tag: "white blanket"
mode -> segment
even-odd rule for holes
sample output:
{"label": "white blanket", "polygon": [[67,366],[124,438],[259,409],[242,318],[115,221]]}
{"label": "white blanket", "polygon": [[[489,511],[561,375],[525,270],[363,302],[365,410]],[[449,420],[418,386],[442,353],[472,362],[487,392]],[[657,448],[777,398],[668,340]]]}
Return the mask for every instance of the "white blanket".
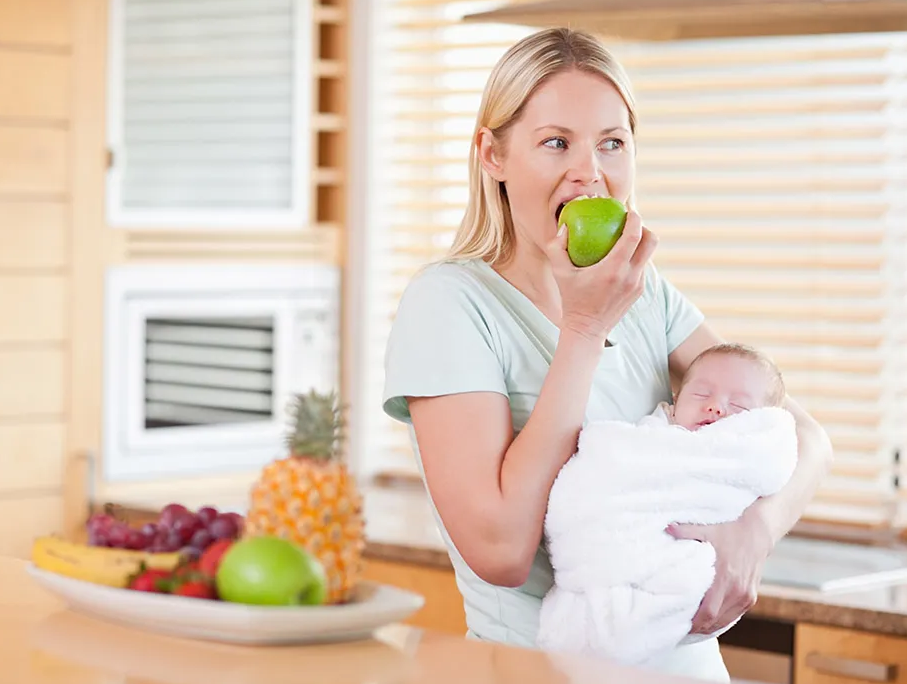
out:
{"label": "white blanket", "polygon": [[642,664],[665,655],[677,646],[718,635],[689,635],[693,618],[714,577],[715,549],[708,543],[672,538],[664,529],[670,522],[708,524],[734,521],[756,498],[777,492],[788,480],[798,459],[794,418],[781,408],[763,408],[737,414],[692,432],[668,423],[665,404],[636,425],[614,421],[591,422],[581,433],[576,454],[562,467],[550,494],[544,532],[554,572],[554,586],[543,599],[537,645],[546,650],[592,653],[628,664]]}

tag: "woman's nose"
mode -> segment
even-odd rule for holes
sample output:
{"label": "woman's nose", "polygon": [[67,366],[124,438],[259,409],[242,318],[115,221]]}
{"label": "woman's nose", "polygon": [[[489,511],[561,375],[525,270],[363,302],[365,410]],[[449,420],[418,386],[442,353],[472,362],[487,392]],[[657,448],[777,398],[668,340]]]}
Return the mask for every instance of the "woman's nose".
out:
{"label": "woman's nose", "polygon": [[593,151],[581,149],[572,154],[569,175],[569,180],[587,185],[589,185],[597,182],[603,178],[602,169],[597,154]]}

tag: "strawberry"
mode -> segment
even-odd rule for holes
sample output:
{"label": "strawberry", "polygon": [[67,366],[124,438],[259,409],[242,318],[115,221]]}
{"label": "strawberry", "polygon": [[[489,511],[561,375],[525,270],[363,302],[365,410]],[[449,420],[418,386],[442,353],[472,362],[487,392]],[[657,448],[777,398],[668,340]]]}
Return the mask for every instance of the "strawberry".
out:
{"label": "strawberry", "polygon": [[134,590],[157,593],[168,593],[167,581],[170,576],[170,572],[165,570],[157,569],[148,569],[141,572],[131,579],[128,585],[129,588]]}
{"label": "strawberry", "polygon": [[233,544],[235,540],[231,539],[221,539],[211,544],[202,554],[198,561],[198,566],[199,571],[209,578],[214,578],[222,558],[225,553]]}
{"label": "strawberry", "polygon": [[179,565],[173,572],[174,577],[180,579],[190,579],[196,577],[200,572],[198,560],[189,560]]}
{"label": "strawberry", "polygon": [[178,588],[174,589],[173,594],[180,596],[207,599],[217,599],[215,588],[209,582],[197,580],[192,580],[179,585]]}

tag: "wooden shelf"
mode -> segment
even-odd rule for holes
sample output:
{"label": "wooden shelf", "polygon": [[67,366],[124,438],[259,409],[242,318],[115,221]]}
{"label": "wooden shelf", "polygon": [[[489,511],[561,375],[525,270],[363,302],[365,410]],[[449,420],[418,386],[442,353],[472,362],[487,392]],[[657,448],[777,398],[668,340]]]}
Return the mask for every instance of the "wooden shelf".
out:
{"label": "wooden shelf", "polygon": [[313,15],[315,23],[332,24],[340,24],[345,22],[346,18],[346,12],[342,7],[336,6],[317,5],[313,11]]}
{"label": "wooden shelf", "polygon": [[327,77],[342,77],[346,73],[345,65],[342,60],[326,59],[321,59],[315,62],[314,71],[315,75],[322,78]]}
{"label": "wooden shelf", "polygon": [[681,3],[671,0],[544,0],[537,2],[513,2],[489,11],[467,15],[462,19],[467,22],[498,22],[536,27],[565,26],[587,30],[613,39],[662,41],[669,40],[784,35],[798,35],[898,31],[907,29],[907,3],[897,0],[775,0],[691,0]]}
{"label": "wooden shelf", "polygon": [[316,113],[313,118],[313,126],[316,131],[335,132],[345,130],[346,124],[344,117],[338,114],[334,114]]}
{"label": "wooden shelf", "polygon": [[332,168],[317,168],[314,173],[314,179],[317,185],[342,185],[344,178],[344,173],[342,169]]}

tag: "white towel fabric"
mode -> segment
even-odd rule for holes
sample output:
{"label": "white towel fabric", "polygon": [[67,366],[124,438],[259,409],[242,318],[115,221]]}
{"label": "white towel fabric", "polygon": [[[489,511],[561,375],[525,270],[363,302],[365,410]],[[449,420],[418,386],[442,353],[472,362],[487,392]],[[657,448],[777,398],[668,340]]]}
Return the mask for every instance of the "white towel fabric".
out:
{"label": "white towel fabric", "polygon": [[719,635],[689,635],[693,618],[714,577],[715,548],[699,541],[674,539],[664,530],[670,522],[710,524],[734,521],[756,498],[777,492],[788,480],[797,462],[797,438],[793,416],[782,408],[765,408],[739,413],[692,432],[669,423],[665,404],[637,424],[614,421],[592,422],[581,431],[577,452],[562,468],[551,491],[545,522],[545,536],[554,573],[554,586],[543,599],[537,645],[544,650],[590,653],[637,666],[665,655],[679,645],[704,640]]}

